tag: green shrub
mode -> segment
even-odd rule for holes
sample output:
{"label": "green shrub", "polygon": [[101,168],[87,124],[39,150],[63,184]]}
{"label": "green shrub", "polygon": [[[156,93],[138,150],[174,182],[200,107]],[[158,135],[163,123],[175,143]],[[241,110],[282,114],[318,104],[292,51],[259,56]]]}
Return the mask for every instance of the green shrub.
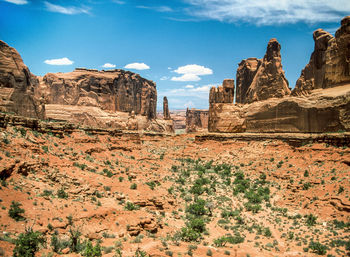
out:
{"label": "green shrub", "polygon": [[99,243],[97,243],[93,248],[91,241],[88,241],[85,246],[85,249],[83,251],[82,256],[89,257],[98,257],[102,256],[101,248]]}
{"label": "green shrub", "polygon": [[13,201],[12,202],[8,213],[10,217],[17,221],[24,220],[26,218],[21,215],[24,214],[25,210],[19,207],[23,205],[19,202]]}
{"label": "green shrub", "polygon": [[134,183],[132,185],[131,183],[130,189],[135,190],[137,189],[137,185],[138,184]]}
{"label": "green shrub", "polygon": [[63,187],[61,188],[57,191],[57,197],[63,199],[67,199],[68,197],[68,195],[65,191]]}
{"label": "green shrub", "polygon": [[314,226],[316,223],[317,217],[311,214],[310,215],[306,215],[306,224],[309,226]]}
{"label": "green shrub", "polygon": [[125,206],[125,209],[131,211],[140,209],[139,208],[139,206],[137,205],[135,205],[131,202],[127,202]]}
{"label": "green shrub", "polygon": [[244,237],[243,237],[238,233],[237,232],[234,236],[230,235],[228,235],[220,237],[219,238],[214,240],[214,245],[218,247],[222,247],[226,245],[227,243],[234,244],[238,244],[244,242]]}
{"label": "green shrub", "polygon": [[45,243],[45,239],[40,232],[34,232],[31,228],[27,229],[27,227],[25,233],[21,233],[15,242],[15,247],[13,251],[13,256],[16,257],[31,257],[35,256],[35,254],[39,249],[39,245]]}
{"label": "green shrub", "polygon": [[325,255],[327,252],[328,247],[327,246],[322,244],[318,242],[315,242],[311,241],[309,245],[309,249],[310,249],[315,253],[319,255]]}
{"label": "green shrub", "polygon": [[187,212],[196,216],[201,216],[207,214],[207,211],[205,207],[206,205],[206,201],[202,199],[197,199],[194,203],[190,205],[186,208],[186,212]]}

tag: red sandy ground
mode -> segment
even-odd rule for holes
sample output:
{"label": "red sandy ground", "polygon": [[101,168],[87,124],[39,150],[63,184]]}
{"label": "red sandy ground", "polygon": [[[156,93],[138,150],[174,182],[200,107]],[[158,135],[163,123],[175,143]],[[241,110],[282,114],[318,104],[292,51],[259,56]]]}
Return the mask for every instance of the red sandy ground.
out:
{"label": "red sandy ground", "polygon": [[[350,202],[349,197],[350,183],[350,148],[338,148],[321,144],[315,144],[296,148],[279,141],[251,142],[221,142],[211,141],[196,143],[192,134],[170,137],[145,137],[125,136],[117,138],[105,135],[88,135],[84,132],[77,132],[61,138],[48,134],[37,134],[27,129],[24,136],[15,127],[0,131],[0,174],[9,173],[0,190],[0,252],[7,256],[11,256],[14,246],[9,238],[15,239],[28,225],[45,234],[48,244],[40,249],[38,256],[55,256],[50,246],[50,237],[56,229],[61,239],[69,239],[69,230],[72,226],[82,232],[82,239],[100,240],[104,250],[103,256],[114,256],[114,249],[120,247],[124,256],[133,256],[138,247],[152,256],[189,256],[189,247],[193,249],[193,256],[213,256],[307,256],[317,256],[311,251],[303,252],[312,240],[328,245],[327,253],[331,256],[344,256],[348,253],[344,245],[331,246],[332,239],[349,241],[349,228],[336,229],[333,224],[334,220],[349,222]],[[199,242],[183,242],[170,239],[186,224],[186,201],[182,198],[175,177],[180,176],[170,170],[173,165],[182,166],[181,158],[201,159],[203,163],[212,160],[214,164],[226,163],[244,172],[246,177],[255,180],[264,172],[270,189],[270,206],[262,205],[262,210],[255,214],[244,209],[243,204],[245,200],[242,195],[234,196],[231,189],[233,185],[226,187],[218,186],[214,195],[204,193],[201,197],[214,203],[214,211],[206,226],[207,231]],[[235,209],[242,207],[241,216],[245,222],[238,230],[245,242],[237,244],[227,244],[223,247],[216,247],[212,242],[219,237],[231,232],[237,221],[230,219],[228,224],[220,224],[221,209],[225,207]],[[16,221],[8,216],[12,200],[21,202],[26,221]],[[317,224],[311,227],[306,225],[304,214],[317,215]],[[272,236],[263,236],[254,229],[247,229],[254,225],[270,229]],[[141,205],[139,210],[129,211],[125,209],[126,201]],[[69,194],[67,199],[57,198],[57,191],[62,188]],[[187,190],[192,184],[194,175],[190,175],[183,187]],[[105,175],[104,168],[114,173],[111,179]],[[152,181],[157,184],[153,190],[145,183]],[[73,217],[73,226],[69,225],[67,215]],[[75,253],[68,253],[61,256],[81,256]],[[310,183],[310,188],[303,190],[304,183]],[[50,190],[53,194],[43,195],[44,190]],[[292,219],[296,214],[302,214],[300,219]],[[137,185],[136,189],[130,188],[133,183]],[[310,176],[304,176],[306,169]],[[344,190],[339,192],[341,186]]]}

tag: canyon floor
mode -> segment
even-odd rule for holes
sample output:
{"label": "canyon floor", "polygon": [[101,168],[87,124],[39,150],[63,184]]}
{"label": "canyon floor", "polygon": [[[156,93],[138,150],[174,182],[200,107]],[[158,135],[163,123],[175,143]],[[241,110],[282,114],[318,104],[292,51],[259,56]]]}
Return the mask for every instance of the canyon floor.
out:
{"label": "canyon floor", "polygon": [[40,245],[37,256],[88,256],[84,250],[90,240],[94,248],[101,248],[103,256],[229,256],[349,256],[350,248],[350,148],[316,143],[295,147],[278,140],[252,141],[240,141],[232,140],[221,142],[210,140],[198,142],[192,133],[174,136],[144,136],[131,133],[116,137],[80,131],[58,137],[52,133],[40,133],[27,128],[10,126],[0,131],[0,256],[11,256],[18,236],[30,228],[43,234],[47,244]]}

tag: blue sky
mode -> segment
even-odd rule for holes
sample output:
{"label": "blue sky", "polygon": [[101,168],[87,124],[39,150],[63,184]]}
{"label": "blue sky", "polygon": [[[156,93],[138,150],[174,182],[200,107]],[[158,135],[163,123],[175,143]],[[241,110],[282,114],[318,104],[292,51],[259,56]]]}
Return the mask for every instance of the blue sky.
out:
{"label": "blue sky", "polygon": [[292,89],[302,69],[307,64],[314,46],[311,32],[320,27],[332,33],[338,28],[342,17],[350,14],[350,1],[346,0],[263,0],[143,0],[91,0],[79,1],[49,0],[45,1],[35,0],[0,0],[0,39],[17,49],[28,67],[36,75],[43,75],[49,72],[68,72],[80,67],[100,69],[117,68],[127,69],[156,82],[158,93],[158,107],[162,107],[162,99],[164,95],[168,96],[170,109],[182,109],[186,107],[208,108],[208,92],[211,85],[220,85],[225,78],[235,78],[237,66],[240,61],[249,57],[263,58],[268,40],[274,37],[281,43],[282,64]]}

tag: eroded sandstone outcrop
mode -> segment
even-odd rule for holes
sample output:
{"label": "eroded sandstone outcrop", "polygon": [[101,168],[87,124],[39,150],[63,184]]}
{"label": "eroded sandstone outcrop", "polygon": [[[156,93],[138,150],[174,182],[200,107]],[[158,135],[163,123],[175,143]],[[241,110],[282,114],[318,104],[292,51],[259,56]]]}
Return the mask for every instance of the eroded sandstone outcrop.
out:
{"label": "eroded sandstone outcrop", "polygon": [[206,130],[208,127],[208,114],[209,116],[208,110],[192,109],[188,109],[187,107],[186,114],[186,131],[189,132],[195,132],[203,130]]}
{"label": "eroded sandstone outcrop", "polygon": [[68,73],[49,73],[40,79],[40,85],[36,90],[37,95],[45,99],[46,104],[72,105],[81,106],[91,106],[98,107],[105,111],[135,113],[146,117],[153,120],[156,116],[156,109],[157,93],[155,83],[145,79],[137,74],[119,69],[115,70],[101,71],[80,68]]}
{"label": "eroded sandstone outcrop", "polygon": [[234,97],[234,80],[232,79],[225,79],[223,82],[222,86],[216,87],[212,87],[210,90],[209,99],[209,103],[233,103]]}
{"label": "eroded sandstone outcrop", "polygon": [[12,112],[16,114],[34,118],[44,118],[44,109],[39,100],[34,97],[34,88],[37,86],[38,82],[37,78],[32,74],[24,63],[18,52],[13,48],[9,46],[4,42],[0,40],[0,110],[4,112]]}
{"label": "eroded sandstone outcrop", "polygon": [[[281,47],[276,39],[271,39],[268,44],[266,53],[258,68],[256,73],[247,91],[245,96],[239,97],[245,99],[244,103],[252,103],[252,102],[265,100],[271,98],[281,98],[285,96],[290,95],[291,92],[288,86],[289,85],[282,68],[281,57],[280,51]],[[250,80],[250,75],[246,77]],[[242,81],[242,85],[247,82]]]}
{"label": "eroded sandstone outcrop", "polygon": [[229,104],[212,104],[210,110],[208,127],[210,132],[228,132],[232,133],[239,132],[256,132],[260,133],[271,132],[317,132],[315,133],[327,132],[350,131],[350,84],[347,85],[315,91],[307,97],[295,97],[275,98],[243,105],[244,106]]}
{"label": "eroded sandstone outcrop", "polygon": [[166,120],[170,120],[171,118],[169,110],[168,101],[168,100],[166,96],[164,96],[163,101],[163,119]]}
{"label": "eroded sandstone outcrop", "polygon": [[292,93],[292,95],[308,95],[312,90],[316,89],[333,87],[350,82],[350,16],[346,16],[341,22],[341,26],[337,31],[334,38],[330,33],[318,28],[313,34],[313,38],[315,42],[314,51],[311,55],[309,62],[302,71],[300,78],[297,80],[295,88]]}
{"label": "eroded sandstone outcrop", "polygon": [[246,100],[247,92],[254,79],[255,76],[262,62],[262,60],[261,59],[253,58],[249,58],[241,61],[237,70],[236,77],[236,103],[242,103],[242,104],[246,103]]}

